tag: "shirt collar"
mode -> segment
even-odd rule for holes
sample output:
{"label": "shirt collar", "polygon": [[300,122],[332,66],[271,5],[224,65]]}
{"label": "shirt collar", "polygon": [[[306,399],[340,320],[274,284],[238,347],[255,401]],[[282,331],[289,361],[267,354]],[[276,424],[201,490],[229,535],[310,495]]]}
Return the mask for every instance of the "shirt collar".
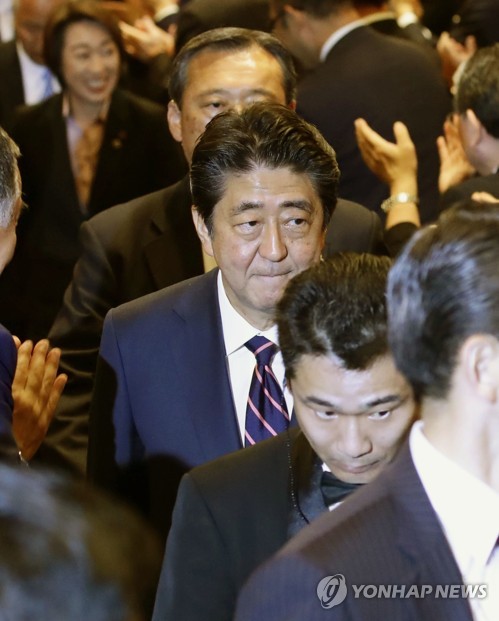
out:
{"label": "shirt collar", "polygon": [[365,25],[363,19],[358,19],[349,23],[344,26],[333,32],[323,45],[320,54],[320,61],[324,62],[332,49],[337,43],[349,33],[355,29]]}
{"label": "shirt collar", "polygon": [[[71,104],[70,103],[69,98],[65,92],[63,92],[62,103],[62,114],[63,118],[67,119],[72,118]],[[111,101],[109,100],[104,103],[98,116],[94,122],[100,122],[105,123],[108,115]]]}
{"label": "shirt collar", "polygon": [[262,335],[278,345],[278,338],[277,327],[275,324],[267,330],[263,331],[257,329],[253,326],[243,317],[235,309],[230,302],[225,291],[221,271],[219,270],[217,281],[218,299],[221,316],[225,348],[227,357],[244,346],[246,342],[256,335]]}
{"label": "shirt collar", "polygon": [[499,494],[479,479],[450,459],[445,456],[432,445],[423,433],[423,421],[418,421],[413,425],[410,436],[410,444],[411,454],[417,471],[432,505],[440,520],[461,571],[466,575],[475,566],[484,568],[494,548],[499,534]]}
{"label": "shirt collar", "polygon": [[369,25],[380,21],[391,20],[396,21],[396,14],[392,11],[383,11],[377,12],[362,17],[360,21],[362,21],[365,25]]}

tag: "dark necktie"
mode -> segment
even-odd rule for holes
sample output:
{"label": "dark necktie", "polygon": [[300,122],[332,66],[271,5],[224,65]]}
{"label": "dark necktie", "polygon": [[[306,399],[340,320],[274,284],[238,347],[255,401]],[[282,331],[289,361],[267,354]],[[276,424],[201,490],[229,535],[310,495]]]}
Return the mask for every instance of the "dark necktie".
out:
{"label": "dark necktie", "polygon": [[256,364],[251,383],[246,412],[245,437],[245,445],[248,446],[276,435],[281,432],[286,430],[289,425],[289,418],[283,392],[270,366],[278,347],[263,336],[255,336],[244,345],[256,356]]}
{"label": "dark necktie", "polygon": [[325,504],[328,507],[343,500],[356,489],[362,486],[362,484],[347,483],[338,479],[331,472],[323,471],[321,479],[321,489]]}

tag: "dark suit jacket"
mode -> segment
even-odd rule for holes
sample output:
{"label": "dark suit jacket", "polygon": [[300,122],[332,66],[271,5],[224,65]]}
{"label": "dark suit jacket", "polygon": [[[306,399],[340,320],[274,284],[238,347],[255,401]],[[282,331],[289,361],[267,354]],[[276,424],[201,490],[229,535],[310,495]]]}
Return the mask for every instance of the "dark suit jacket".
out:
{"label": "dark suit jacket", "polygon": [[216,286],[218,269],[135,300],[110,311],[104,324],[90,415],[88,474],[91,480],[113,491],[120,493],[143,510],[162,533],[168,532],[171,511],[180,477],[190,468],[240,448],[241,444],[228,374],[225,363],[225,352]]}
{"label": "dark suit jacket", "polygon": [[[277,556],[255,573],[242,592],[235,620],[240,621],[299,621],[339,620],[380,621],[473,621],[468,602],[460,598],[435,598],[435,585],[462,584],[462,578],[439,522],[420,481],[406,445],[394,462],[372,483],[360,490],[333,512],[318,519],[288,544]],[[414,585],[433,585],[433,595],[422,598],[355,598],[352,585]],[[324,577],[342,573],[348,588],[346,600],[330,609],[322,609],[317,594],[317,585]]]}
{"label": "dark suit jacket", "polygon": [[15,41],[14,40],[0,43],[0,124],[9,134],[11,130],[14,117],[14,112],[16,108],[24,103],[24,90],[21,69],[17,52]]}
{"label": "dark suit jacket", "polygon": [[335,45],[324,62],[320,64],[298,84],[297,111],[307,120],[316,125],[335,150],[341,172],[339,193],[343,198],[356,201],[380,213],[380,203],[387,197],[388,189],[364,164],[357,146],[354,131],[354,119],[364,117],[372,127],[387,139],[393,140],[393,123],[398,120],[403,121],[408,127],[418,153],[418,181],[422,222],[434,219],[438,211],[438,182],[439,160],[435,142],[450,107],[449,94],[438,69],[416,45],[375,32],[372,28],[365,26],[354,29]]}
{"label": "dark suit jacket", "polygon": [[[74,265],[79,255],[78,233],[80,225],[87,217],[118,203],[123,202],[160,188],[180,177],[185,170],[179,155],[178,146],[170,135],[164,110],[150,102],[138,98],[118,89],[114,93],[110,107],[87,214],[80,210],[67,146],[66,127],[62,114],[62,95],[55,95],[42,103],[19,110],[12,136],[21,149],[20,167],[25,198],[30,208],[20,222],[16,255],[5,271],[1,286],[2,291],[0,316],[8,328],[22,338],[45,338],[61,304],[64,291],[69,283]],[[36,299],[37,314],[31,313],[30,303]]]}
{"label": "dark suit jacket", "polygon": [[214,28],[229,26],[268,31],[270,23],[269,18],[269,0],[225,0],[221,2],[215,2],[211,0],[191,0],[179,11],[177,23],[176,44],[177,51],[192,38],[201,33]]}
{"label": "dark suit jacket", "polygon": [[[200,244],[191,219],[191,201],[188,178],[174,186],[110,209],[92,218],[82,225],[80,235],[82,255],[76,266],[71,284],[65,294],[63,306],[49,334],[52,345],[62,348],[61,372],[68,373],[69,380],[60,401],[46,439],[36,457],[52,465],[69,465],[81,473],[85,472],[88,435],[88,412],[100,339],[105,315],[111,308],[202,273],[203,265]],[[383,250],[381,224],[377,216],[360,205],[340,200],[328,231],[324,255],[328,256],[335,251],[379,252]]]}
{"label": "dark suit jacket", "polygon": [[12,390],[12,384],[16,368],[17,354],[16,348],[14,342],[10,333],[0,324],[0,437],[11,437],[11,428],[13,407]]}
{"label": "dark suit jacket", "polygon": [[490,193],[494,196],[499,198],[499,173],[480,176],[473,177],[451,187],[441,195],[441,208],[445,209],[462,200],[470,199],[473,192],[486,192]]}
{"label": "dark suit jacket", "polygon": [[292,534],[326,510],[319,485],[322,469],[307,440],[299,430],[295,429],[245,450],[236,452],[193,470],[183,477],[179,490],[166,549],[153,617],[153,621],[174,620],[193,621],[201,618],[205,621],[231,621],[235,610],[237,594],[253,570],[279,550]]}

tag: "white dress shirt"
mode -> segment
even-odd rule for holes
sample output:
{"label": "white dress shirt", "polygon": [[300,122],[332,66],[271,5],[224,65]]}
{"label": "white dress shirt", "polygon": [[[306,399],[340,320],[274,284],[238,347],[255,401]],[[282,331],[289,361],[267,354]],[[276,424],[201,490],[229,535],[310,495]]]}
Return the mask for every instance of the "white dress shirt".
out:
{"label": "white dress shirt", "polygon": [[428,441],[423,432],[423,423],[419,421],[413,425],[410,436],[410,449],[417,472],[433,507],[438,517],[463,578],[463,583],[472,585],[487,584],[487,597],[482,599],[476,598],[469,599],[474,619],[478,621],[497,621],[499,617],[499,549],[495,546],[499,533],[499,495],[490,487],[441,453]]}
{"label": "white dress shirt", "polygon": [[0,0],[0,41],[5,42],[12,40],[14,37],[14,23],[13,0]]}
{"label": "white dress shirt", "polygon": [[[227,296],[224,289],[221,272],[219,272],[217,283],[219,305],[221,316],[226,355],[226,361],[230,379],[234,404],[241,437],[244,446],[246,410],[251,381],[256,362],[254,354],[245,346],[246,342],[256,335],[261,335],[278,345],[277,325],[274,325],[266,331],[261,331],[255,328],[234,309]],[[293,404],[292,395],[286,387],[284,380],[284,367],[280,351],[278,350],[271,365],[273,371],[280,385],[284,387],[284,395],[290,417],[292,412]]]}
{"label": "white dress shirt", "polygon": [[[46,88],[46,75],[48,68],[33,61],[24,50],[20,42],[16,42],[17,51],[20,63],[24,93],[24,100],[26,104],[36,104],[43,100]],[[56,78],[52,76],[52,84],[53,94],[61,91],[60,86]]]}

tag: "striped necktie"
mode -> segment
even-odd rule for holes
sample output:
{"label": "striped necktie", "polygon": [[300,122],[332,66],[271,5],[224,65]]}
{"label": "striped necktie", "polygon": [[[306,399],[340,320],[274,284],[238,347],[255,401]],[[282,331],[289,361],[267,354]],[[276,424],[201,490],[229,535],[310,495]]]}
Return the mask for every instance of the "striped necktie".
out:
{"label": "striped necktie", "polygon": [[246,412],[245,445],[249,446],[257,442],[274,436],[288,428],[290,419],[288,414],[283,392],[270,366],[278,347],[263,336],[255,336],[244,345],[256,356],[256,364],[251,383]]}

